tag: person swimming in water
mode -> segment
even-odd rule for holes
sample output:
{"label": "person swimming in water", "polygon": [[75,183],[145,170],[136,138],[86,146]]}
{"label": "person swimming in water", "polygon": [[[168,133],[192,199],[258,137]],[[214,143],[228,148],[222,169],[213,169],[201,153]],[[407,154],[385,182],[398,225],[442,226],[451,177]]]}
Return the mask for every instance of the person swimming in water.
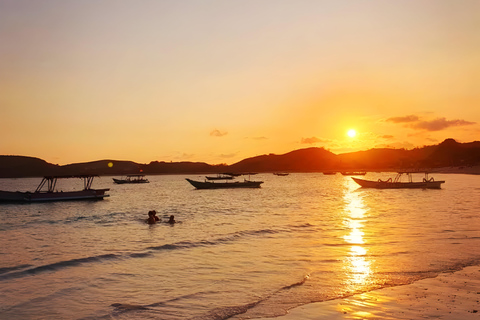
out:
{"label": "person swimming in water", "polygon": [[174,218],[174,215],[170,215],[169,220],[167,223],[171,224],[175,224],[176,222]]}
{"label": "person swimming in water", "polygon": [[154,210],[152,210],[148,212],[148,217],[146,221],[146,223],[150,224],[154,224],[158,221],[160,220],[156,215],[156,211]]}

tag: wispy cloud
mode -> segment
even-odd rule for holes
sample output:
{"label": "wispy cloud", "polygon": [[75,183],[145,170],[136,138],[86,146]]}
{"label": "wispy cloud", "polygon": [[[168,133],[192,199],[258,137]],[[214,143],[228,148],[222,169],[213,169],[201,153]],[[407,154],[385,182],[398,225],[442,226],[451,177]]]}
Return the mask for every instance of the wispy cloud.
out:
{"label": "wispy cloud", "polygon": [[460,119],[452,120],[448,120],[445,118],[437,118],[437,119],[429,121],[419,121],[418,123],[412,124],[412,128],[417,129],[431,131],[438,131],[446,129],[450,127],[463,126],[472,125],[476,123]]}
{"label": "wispy cloud", "polygon": [[222,137],[228,134],[228,132],[221,131],[217,129],[214,129],[214,130],[210,132],[210,136],[218,137]]}
{"label": "wispy cloud", "polygon": [[384,135],[379,138],[388,139],[392,139],[395,137],[392,135]]}
{"label": "wispy cloud", "polygon": [[219,157],[225,159],[232,158],[236,156],[237,156],[238,153],[236,152],[237,153],[225,154],[220,154]]}
{"label": "wispy cloud", "polygon": [[398,124],[403,124],[407,127],[417,130],[438,131],[446,129],[451,127],[466,126],[475,124],[475,122],[466,121],[462,119],[448,120],[444,117],[440,117],[433,120],[422,120],[419,116],[415,115],[408,115],[401,117],[393,117],[386,119],[386,121]]}
{"label": "wispy cloud", "polygon": [[309,144],[322,143],[331,142],[328,140],[323,140],[316,137],[312,137],[310,138],[301,138],[301,144]]}
{"label": "wispy cloud", "polygon": [[243,139],[250,139],[258,141],[266,140],[270,139],[268,138],[263,136],[259,136],[257,137],[246,137]]}
{"label": "wispy cloud", "polygon": [[415,122],[419,120],[419,117],[415,115],[406,115],[408,116],[398,117],[393,117],[389,118],[386,120],[387,122],[400,123],[406,123]]}

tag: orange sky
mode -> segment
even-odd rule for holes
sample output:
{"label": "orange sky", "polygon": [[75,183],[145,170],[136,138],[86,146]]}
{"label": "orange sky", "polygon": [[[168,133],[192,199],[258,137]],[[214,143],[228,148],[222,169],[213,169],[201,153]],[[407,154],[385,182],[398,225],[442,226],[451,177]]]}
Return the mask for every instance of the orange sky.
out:
{"label": "orange sky", "polygon": [[[463,143],[480,139],[480,1],[375,1],[315,0],[149,1],[104,0],[94,1],[53,0],[32,1],[20,0],[0,0],[0,154],[35,156],[59,164],[107,159],[128,160],[144,163],[152,161],[197,161],[232,164],[244,158],[267,153],[282,154],[296,149],[317,146],[339,153],[386,146],[404,148],[435,144],[449,137]],[[349,138],[346,134],[351,127],[357,130],[357,137]]]}

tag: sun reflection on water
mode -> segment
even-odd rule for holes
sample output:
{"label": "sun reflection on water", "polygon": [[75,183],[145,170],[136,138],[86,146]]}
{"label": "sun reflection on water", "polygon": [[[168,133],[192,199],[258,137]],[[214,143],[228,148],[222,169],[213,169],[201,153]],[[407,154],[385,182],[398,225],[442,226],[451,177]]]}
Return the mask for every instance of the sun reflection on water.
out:
{"label": "sun reflection on water", "polygon": [[367,242],[364,237],[364,232],[366,219],[365,218],[367,210],[363,201],[362,194],[354,191],[347,185],[344,194],[344,201],[346,205],[344,209],[344,224],[346,233],[343,237],[345,242],[352,245],[346,257],[344,266],[346,277],[345,282],[346,290],[350,292],[357,292],[365,288],[369,283],[369,279],[372,273],[371,266],[372,262],[368,256],[368,250],[366,247]]}

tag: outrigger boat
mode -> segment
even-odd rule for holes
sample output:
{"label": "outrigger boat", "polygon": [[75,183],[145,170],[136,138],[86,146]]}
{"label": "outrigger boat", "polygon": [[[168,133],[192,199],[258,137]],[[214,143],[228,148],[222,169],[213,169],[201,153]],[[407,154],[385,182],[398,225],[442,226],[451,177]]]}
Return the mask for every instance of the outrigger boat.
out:
{"label": "outrigger boat", "polygon": [[124,179],[120,179],[112,178],[116,184],[134,184],[145,183],[149,183],[149,180],[145,178],[145,175],[143,174],[130,174],[132,175],[127,175]]}
{"label": "outrigger boat", "polygon": [[[413,172],[398,172],[394,179],[390,178],[386,181],[379,179],[376,181],[367,180],[351,177],[356,183],[365,188],[389,189],[408,188],[433,189],[440,189],[442,183],[446,182],[442,180],[435,181],[433,177],[429,178],[428,174],[429,173],[425,172],[425,176],[421,182],[413,182],[412,175]],[[407,181],[400,181],[403,176],[407,176]]]}
{"label": "outrigger boat", "polygon": [[260,188],[260,185],[264,182],[262,181],[256,181],[246,180],[246,179],[242,182],[238,181],[230,182],[224,182],[196,181],[186,178],[187,181],[193,186],[197,189],[211,189],[234,188]]}
{"label": "outrigger boat", "polygon": [[[45,176],[40,183],[35,192],[24,192],[0,191],[0,202],[45,202],[56,201],[79,200],[101,200],[109,195],[104,193],[111,189],[93,189],[91,188],[95,175],[81,175],[79,176]],[[84,189],[77,191],[55,191],[57,179],[63,179],[65,178],[79,178],[84,180]]]}

